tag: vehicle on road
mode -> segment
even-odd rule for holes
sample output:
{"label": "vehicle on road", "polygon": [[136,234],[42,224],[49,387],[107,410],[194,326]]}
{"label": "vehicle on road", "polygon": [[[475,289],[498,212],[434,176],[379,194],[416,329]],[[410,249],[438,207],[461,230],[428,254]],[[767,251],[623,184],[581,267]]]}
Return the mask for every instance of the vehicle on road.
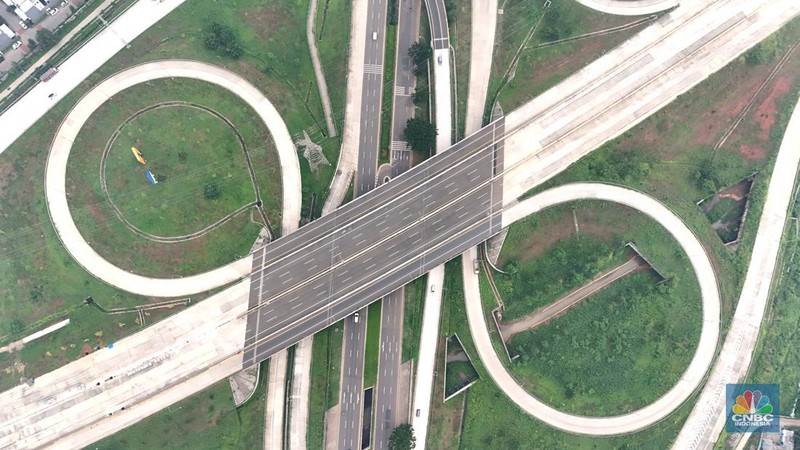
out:
{"label": "vehicle on road", "polygon": [[357,311],[353,316],[354,323],[359,323],[360,317],[360,315]]}
{"label": "vehicle on road", "polygon": [[49,80],[55,76],[58,72],[58,68],[52,67],[43,73],[39,78],[40,82],[45,82]]}
{"label": "vehicle on road", "polygon": [[377,35],[378,35],[377,31],[374,31],[372,35],[373,42],[374,41],[378,40],[377,39]]}
{"label": "vehicle on road", "polygon": [[25,23],[24,21],[20,21],[18,22],[21,27],[26,30],[28,29],[28,27]]}
{"label": "vehicle on road", "polygon": [[12,46],[13,49],[15,49],[19,48],[22,44],[22,42],[20,41],[16,41]]}
{"label": "vehicle on road", "polygon": [[437,61],[440,66],[442,63],[442,57],[440,54],[437,58]]}
{"label": "vehicle on road", "polygon": [[53,16],[58,13],[59,9],[58,8],[54,8],[50,10],[49,9],[48,14],[51,16]]}
{"label": "vehicle on road", "polygon": [[479,272],[479,263],[478,259],[474,259],[473,262],[473,270],[475,274],[478,274]]}
{"label": "vehicle on road", "polygon": [[68,2],[68,0],[64,0],[58,5],[61,7],[67,6]]}
{"label": "vehicle on road", "polygon": [[430,290],[431,292],[435,292],[435,285],[431,285],[431,289]]}

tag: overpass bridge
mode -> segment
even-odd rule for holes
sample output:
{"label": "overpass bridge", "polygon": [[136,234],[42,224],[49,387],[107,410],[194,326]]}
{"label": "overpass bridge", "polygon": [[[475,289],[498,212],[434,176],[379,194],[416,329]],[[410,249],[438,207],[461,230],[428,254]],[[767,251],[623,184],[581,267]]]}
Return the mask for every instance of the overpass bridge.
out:
{"label": "overpass bridge", "polygon": [[501,118],[434,158],[395,178],[390,182],[291,234],[261,248],[254,253],[244,358],[244,366],[248,367],[295,343],[300,338],[319,331],[426,273],[466,249],[487,239],[501,230],[504,120]]}
{"label": "overpass bridge", "polygon": [[799,13],[800,5],[794,0],[701,0],[680,6],[624,44],[514,112],[484,128],[458,145],[330,216],[281,239],[254,253],[253,275],[196,306],[117,343],[113,349],[102,350],[38,378],[33,386],[22,385],[0,394],[0,448],[28,448],[57,443],[65,447],[81,447],[129,425],[257,361],[344,316],[426,270],[454,256],[509,224],[504,214],[521,194],[549,179],[608,140],[623,133],[763,39]]}

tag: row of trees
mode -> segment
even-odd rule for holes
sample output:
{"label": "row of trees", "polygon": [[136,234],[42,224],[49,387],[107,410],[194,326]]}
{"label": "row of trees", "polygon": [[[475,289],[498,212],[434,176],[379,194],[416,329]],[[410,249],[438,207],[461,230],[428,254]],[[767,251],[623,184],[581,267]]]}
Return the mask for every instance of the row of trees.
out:
{"label": "row of trees", "polygon": [[[435,126],[430,122],[422,118],[415,117],[407,121],[404,133],[408,145],[413,149],[422,152],[432,152],[435,146],[435,141],[437,132]],[[413,65],[412,71],[417,78],[427,74],[428,64],[433,54],[432,48],[426,43],[422,41],[417,41],[409,47],[408,53]],[[418,86],[412,96],[412,100],[415,105],[419,106],[428,103],[429,94],[429,88],[426,86]]]}

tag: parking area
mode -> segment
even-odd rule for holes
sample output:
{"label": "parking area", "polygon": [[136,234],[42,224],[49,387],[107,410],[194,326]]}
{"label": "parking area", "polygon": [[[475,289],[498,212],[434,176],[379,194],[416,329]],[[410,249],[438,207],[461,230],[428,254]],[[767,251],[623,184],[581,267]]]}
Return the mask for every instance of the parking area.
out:
{"label": "parking area", "polygon": [[37,32],[44,29],[54,32],[87,0],[39,0],[35,1],[27,0],[2,0],[0,7],[0,59],[0,81],[4,79],[9,70],[33,50],[30,44],[31,39],[38,44]]}

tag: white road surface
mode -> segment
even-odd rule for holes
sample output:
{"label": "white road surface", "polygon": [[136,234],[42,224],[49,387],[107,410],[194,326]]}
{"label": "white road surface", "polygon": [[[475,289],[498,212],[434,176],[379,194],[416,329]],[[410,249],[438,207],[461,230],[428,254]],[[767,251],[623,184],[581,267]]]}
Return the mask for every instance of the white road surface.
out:
{"label": "white road surface", "polygon": [[521,387],[506,369],[496,353],[491,341],[481,303],[477,276],[464,264],[464,278],[468,320],[479,357],[494,381],[505,394],[524,411],[549,425],[568,432],[592,435],[614,435],[632,432],[648,426],[664,418],[683,403],[701,383],[714,358],[718,339],[720,323],[720,301],[714,269],[701,243],[683,221],[662,204],[650,197],[638,192],[620,187],[595,183],[581,183],[560,186],[526,199],[503,213],[503,226],[506,227],[518,220],[549,207],[568,202],[585,199],[604,200],[622,204],[641,211],[655,220],[671,233],[687,255],[699,282],[702,299],[702,329],[696,351],[688,367],[675,386],[653,403],[632,413],[619,416],[603,418],[572,415],[557,410],[535,398]]}
{"label": "white road surface", "polygon": [[[122,15],[66,61],[59,66],[59,74],[47,82],[39,84],[21,98],[0,117],[0,153],[4,152],[7,148],[47,112],[60,99],[64,97],[134,39],[173,10],[182,4],[184,0],[166,0],[160,1],[142,0],[137,2]],[[55,101],[48,98],[51,93],[57,94]]]}
{"label": "white road surface", "polygon": [[589,8],[608,14],[628,16],[646,15],[664,11],[679,5],[679,0],[575,0],[579,3]]}

